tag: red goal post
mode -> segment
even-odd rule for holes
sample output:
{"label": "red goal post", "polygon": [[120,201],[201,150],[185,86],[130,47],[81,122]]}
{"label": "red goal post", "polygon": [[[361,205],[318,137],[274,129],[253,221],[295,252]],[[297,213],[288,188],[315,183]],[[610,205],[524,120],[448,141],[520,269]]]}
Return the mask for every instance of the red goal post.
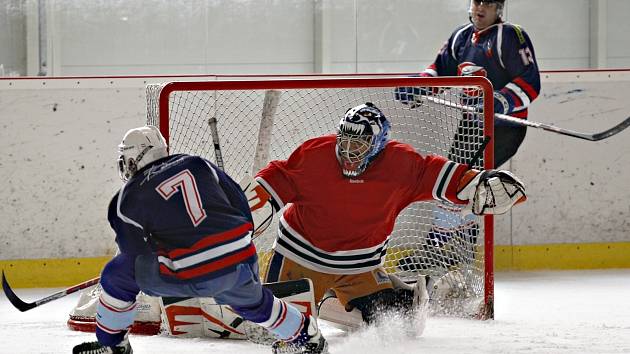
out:
{"label": "red goal post", "polygon": [[[491,83],[484,77],[444,77],[432,78],[377,75],[362,76],[240,77],[236,80],[222,78],[212,81],[171,82],[147,86],[147,123],[158,126],[169,144],[170,152],[195,154],[217,162],[209,120],[215,118],[225,170],[237,181],[258,163],[261,145],[269,159],[286,159],[299,144],[310,138],[335,132],[336,125],[347,109],[365,102],[372,102],[383,111],[392,124],[392,138],[412,145],[421,154],[438,154],[466,164],[481,145],[484,137],[493,137],[493,99],[485,99],[481,113],[462,110],[462,97],[494,97]],[[433,312],[493,319],[494,276],[493,265],[494,228],[492,215],[467,221],[452,222],[460,208],[436,202],[412,203],[401,213],[391,236],[384,266],[388,272],[396,274],[406,281],[414,281],[420,275],[427,275],[445,286],[444,298],[433,302]],[[436,99],[422,99],[416,107],[396,101],[394,91],[398,87],[422,87]],[[260,257],[263,272],[276,232],[277,216],[273,225],[255,241]],[[481,159],[475,164],[475,168],[491,168],[494,163],[492,138]],[[270,108],[270,93],[274,93],[275,100]],[[447,217],[435,216],[445,212]]]}

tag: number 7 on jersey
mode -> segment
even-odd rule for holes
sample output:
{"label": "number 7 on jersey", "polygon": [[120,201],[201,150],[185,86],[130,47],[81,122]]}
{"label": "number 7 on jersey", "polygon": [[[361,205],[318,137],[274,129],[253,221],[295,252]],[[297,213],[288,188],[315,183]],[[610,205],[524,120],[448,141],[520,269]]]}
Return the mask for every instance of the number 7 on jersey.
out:
{"label": "number 7 on jersey", "polygon": [[181,191],[187,212],[194,226],[198,226],[207,216],[202,204],[200,195],[199,194],[196,181],[192,173],[187,168],[179,173],[161,183],[155,190],[166,200],[168,200],[179,191]]}

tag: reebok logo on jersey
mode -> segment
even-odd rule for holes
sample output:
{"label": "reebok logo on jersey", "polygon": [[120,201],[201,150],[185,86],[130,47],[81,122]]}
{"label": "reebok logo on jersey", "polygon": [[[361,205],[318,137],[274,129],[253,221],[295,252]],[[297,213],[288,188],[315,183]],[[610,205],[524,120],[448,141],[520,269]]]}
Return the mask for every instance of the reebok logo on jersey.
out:
{"label": "reebok logo on jersey", "polygon": [[349,183],[354,184],[360,184],[364,183],[364,180],[362,179],[351,179],[350,178]]}

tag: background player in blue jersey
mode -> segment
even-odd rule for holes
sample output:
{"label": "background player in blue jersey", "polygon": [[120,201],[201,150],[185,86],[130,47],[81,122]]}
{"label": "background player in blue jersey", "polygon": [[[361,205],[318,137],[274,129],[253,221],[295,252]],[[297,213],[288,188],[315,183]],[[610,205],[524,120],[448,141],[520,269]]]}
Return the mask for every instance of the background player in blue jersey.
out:
{"label": "background player in blue jersey", "polygon": [[126,334],[135,317],[137,295],[140,291],[153,296],[194,297],[214,297],[218,303],[229,305],[241,316],[268,329],[282,340],[273,348],[298,353],[321,353],[326,351],[326,343],[312,316],[306,317],[295,308],[274,296],[269,289],[263,288],[259,280],[256,250],[251,239],[253,225],[248,201],[238,184],[210,162],[200,157],[183,154],[168,155],[166,142],[156,127],[148,126],[128,130],[119,147],[120,157],[118,163],[120,175],[125,183],[109,204],[108,220],[115,233],[120,252],[104,268],[101,275],[102,292],[97,307],[97,342],[88,342],[75,346],[73,353],[133,353]]}
{"label": "background player in blue jersey", "polygon": [[[505,0],[470,0],[469,15],[469,22],[456,28],[440,50],[434,62],[418,75],[427,77],[444,76],[486,76],[494,86],[494,107],[495,113],[507,114],[515,117],[527,119],[529,105],[536,99],[540,91],[540,77],[533,46],[529,37],[521,26],[502,21]],[[478,227],[471,219],[465,219],[438,204],[434,213],[434,225],[429,237],[439,246],[451,239],[456,234],[476,240]],[[496,119],[494,129],[494,168],[500,167],[516,153],[526,134],[526,127],[511,124]],[[449,152],[449,159],[459,163],[467,163],[474,152],[472,146],[480,146],[481,137],[468,134],[469,129],[479,129],[482,123],[477,120],[481,115],[465,113],[460,122]],[[414,105],[421,105],[423,100],[422,96],[433,93],[418,87],[400,87],[395,90],[395,98],[403,104]],[[482,107],[483,103],[476,93],[463,90],[461,104]]]}
{"label": "background player in blue jersey", "polygon": [[[427,77],[444,76],[486,76],[494,87],[494,106],[495,112],[525,119],[528,113],[528,107],[537,97],[540,91],[540,77],[532,43],[526,32],[520,26],[503,21],[502,16],[505,0],[495,0],[485,1],[471,0],[469,11],[470,23],[457,27],[440,50],[434,62],[418,75]],[[498,120],[495,124],[495,168],[499,167],[515,154],[526,134],[526,128],[509,124]],[[401,87],[396,90],[396,99],[405,104],[415,104],[422,101],[423,89],[412,87]],[[451,159],[463,163],[462,156],[458,156],[458,148],[451,150]],[[481,100],[475,97],[467,97],[463,103],[481,105]],[[460,131],[455,139],[456,143],[465,141]]]}

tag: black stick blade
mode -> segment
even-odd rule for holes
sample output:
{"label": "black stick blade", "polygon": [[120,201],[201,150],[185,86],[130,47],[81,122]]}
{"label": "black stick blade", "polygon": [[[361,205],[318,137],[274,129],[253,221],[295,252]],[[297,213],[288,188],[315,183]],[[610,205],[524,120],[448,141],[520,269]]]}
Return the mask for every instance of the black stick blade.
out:
{"label": "black stick blade", "polygon": [[27,303],[21,300],[14,292],[9,285],[7,281],[3,270],[2,273],[2,287],[6,295],[8,300],[10,301],[12,305],[22,312],[29,310],[37,306],[35,303]]}
{"label": "black stick blade", "polygon": [[593,141],[596,141],[604,139],[614,135],[622,131],[627,128],[630,124],[630,116],[623,121],[617,125],[607,130],[600,133],[594,134],[593,135]]}

